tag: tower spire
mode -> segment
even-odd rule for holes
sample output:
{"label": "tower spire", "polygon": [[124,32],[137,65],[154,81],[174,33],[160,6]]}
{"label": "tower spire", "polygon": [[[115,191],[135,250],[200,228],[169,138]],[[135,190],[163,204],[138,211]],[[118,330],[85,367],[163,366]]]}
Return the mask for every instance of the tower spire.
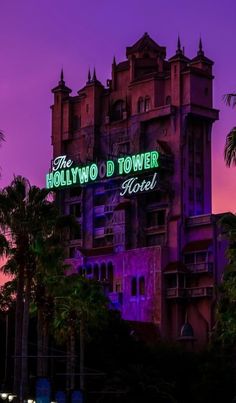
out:
{"label": "tower spire", "polygon": [[95,66],[94,68],[92,81],[94,82],[97,81],[96,72]]}
{"label": "tower spire", "polygon": [[62,67],[60,75],[60,79],[59,83],[60,85],[64,85],[65,84],[64,77],[64,72]]}
{"label": "tower spire", "polygon": [[199,43],[198,54],[197,52],[198,56],[203,56],[204,54],[202,42],[201,36],[200,35]]}
{"label": "tower spire", "polygon": [[176,54],[179,55],[181,55],[183,53],[181,48],[181,44],[180,37],[178,34],[177,47]]}
{"label": "tower spire", "polygon": [[89,67],[88,74],[88,78],[87,83],[90,83],[91,81],[91,74],[90,69]]}
{"label": "tower spire", "polygon": [[116,59],[114,54],[113,59],[113,65],[116,66]]}

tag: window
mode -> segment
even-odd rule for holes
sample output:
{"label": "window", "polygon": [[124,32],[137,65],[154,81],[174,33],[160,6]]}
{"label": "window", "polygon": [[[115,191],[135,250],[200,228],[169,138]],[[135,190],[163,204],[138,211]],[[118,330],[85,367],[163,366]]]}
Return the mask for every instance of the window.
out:
{"label": "window", "polygon": [[122,143],[118,143],[118,147],[119,155],[126,155],[130,153],[130,143],[128,142],[124,142]]}
{"label": "window", "polygon": [[202,193],[201,189],[198,188],[196,192],[196,198],[197,202],[202,202]]}
{"label": "window", "polygon": [[207,252],[198,252],[196,255],[196,263],[205,263],[207,260]]}
{"label": "window", "polygon": [[95,217],[94,222],[94,227],[96,228],[100,228],[105,226],[105,217],[103,216],[97,216],[99,217]]}
{"label": "window", "polygon": [[138,108],[137,109],[138,113],[140,113],[144,112],[144,101],[142,97],[140,97],[138,101]]}
{"label": "window", "polygon": [[189,188],[189,201],[193,201],[194,199],[194,195],[193,188]]}
{"label": "window", "polygon": [[168,95],[166,98],[166,105],[170,105],[171,103],[171,96]]}
{"label": "window", "polygon": [[69,258],[74,258],[76,250],[76,248],[74,247],[70,247],[69,250]]}
{"label": "window", "polygon": [[124,119],[123,118],[123,113],[125,109],[124,106],[124,101],[120,100],[117,100],[112,107],[112,112],[111,117],[112,121],[116,121]]}
{"label": "window", "polygon": [[150,97],[146,97],[145,100],[145,112],[149,111],[151,108],[151,104]]}
{"label": "window", "polygon": [[81,239],[81,227],[79,224],[77,227],[72,229],[71,227],[70,232],[70,240],[74,240]]}
{"label": "window", "polygon": [[195,258],[194,253],[190,253],[186,254],[184,259],[186,264],[193,264],[195,262]]}
{"label": "window", "polygon": [[75,204],[71,204],[70,207],[70,215],[72,215],[76,217],[77,218],[81,217],[81,203],[73,203]]}
{"label": "window", "polygon": [[106,195],[101,193],[102,194],[98,194],[94,196],[94,205],[96,206],[105,205],[106,201]]}
{"label": "window", "polygon": [[81,118],[78,116],[74,115],[72,118],[72,130],[75,131],[79,130],[81,126]]}
{"label": "window", "polygon": [[147,228],[153,227],[164,226],[165,224],[166,219],[165,216],[165,210],[156,210],[158,211],[153,211],[147,212]]}
{"label": "window", "polygon": [[139,295],[145,295],[145,277],[143,276],[142,275],[139,279]]}
{"label": "window", "polygon": [[148,235],[146,239],[147,246],[162,245],[166,244],[165,243],[165,234],[150,234],[152,235]]}
{"label": "window", "polygon": [[136,296],[137,294],[137,281],[136,277],[133,277],[131,281],[131,296]]}
{"label": "window", "polygon": [[70,198],[79,197],[81,196],[82,188],[80,187],[74,187],[70,189]]}
{"label": "window", "polygon": [[208,96],[209,92],[209,91],[208,87],[205,87],[204,92],[205,96]]}

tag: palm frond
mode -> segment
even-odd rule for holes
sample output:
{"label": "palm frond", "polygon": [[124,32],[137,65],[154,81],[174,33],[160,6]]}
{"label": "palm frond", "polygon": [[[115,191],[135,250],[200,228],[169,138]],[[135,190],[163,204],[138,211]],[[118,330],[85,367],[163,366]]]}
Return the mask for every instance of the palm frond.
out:
{"label": "palm frond", "polygon": [[224,157],[226,165],[226,166],[230,167],[232,165],[236,165],[236,127],[234,127],[227,135],[225,144],[224,153]]}
{"label": "palm frond", "polygon": [[230,106],[235,107],[236,103],[236,93],[227,93],[229,94],[224,94],[223,99],[223,100],[227,106]]}

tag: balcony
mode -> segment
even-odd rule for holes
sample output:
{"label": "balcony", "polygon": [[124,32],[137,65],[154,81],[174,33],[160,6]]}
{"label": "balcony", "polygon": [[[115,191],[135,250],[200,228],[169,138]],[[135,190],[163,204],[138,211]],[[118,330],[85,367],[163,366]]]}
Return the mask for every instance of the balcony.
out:
{"label": "balcony", "polygon": [[191,298],[197,298],[212,297],[213,295],[213,287],[207,286],[209,287],[203,287],[185,288],[181,288],[177,287],[173,288],[167,288],[166,291],[166,298],[169,299]]}
{"label": "balcony", "polygon": [[99,206],[95,206],[94,209],[94,214],[96,217],[101,216],[103,216],[105,212],[105,206],[103,205],[97,205]]}
{"label": "balcony", "polygon": [[188,227],[192,227],[196,226],[209,225],[212,223],[212,215],[210,214],[205,214],[207,215],[202,215],[189,217],[186,221],[187,228]]}
{"label": "balcony", "polygon": [[99,238],[104,237],[105,233],[104,227],[97,227],[99,228],[94,228],[94,238]]}
{"label": "balcony", "polygon": [[185,292],[187,291],[183,288],[176,287],[174,288],[167,288],[166,291],[166,297],[167,299],[171,299],[184,298],[185,296]]}
{"label": "balcony", "polygon": [[186,296],[192,298],[213,297],[213,287],[209,287],[209,286],[207,287],[199,287],[186,289]]}
{"label": "balcony", "polygon": [[114,207],[113,205],[105,205],[105,209],[104,210],[105,214],[108,214],[113,213]]}
{"label": "balcony", "polygon": [[191,271],[193,273],[212,273],[213,271],[213,262],[204,262],[202,263],[186,264],[187,269]]}

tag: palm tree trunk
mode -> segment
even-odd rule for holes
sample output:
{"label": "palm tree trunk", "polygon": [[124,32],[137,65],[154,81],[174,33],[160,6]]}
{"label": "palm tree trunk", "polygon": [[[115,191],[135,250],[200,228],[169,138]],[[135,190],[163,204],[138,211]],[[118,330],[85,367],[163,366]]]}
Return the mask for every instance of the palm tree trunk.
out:
{"label": "palm tree trunk", "polygon": [[42,361],[43,351],[43,331],[42,333],[43,325],[43,317],[42,308],[40,307],[38,307],[37,318],[37,375],[38,377],[42,377],[43,375],[43,365]]}
{"label": "palm tree trunk", "polygon": [[80,390],[83,391],[84,389],[84,357],[85,339],[85,325],[84,318],[81,318],[80,325]]}
{"label": "palm tree trunk", "polygon": [[21,392],[20,390],[21,380],[22,354],[22,330],[23,312],[24,306],[23,302],[24,280],[24,267],[20,266],[19,269],[17,283],[16,307],[15,314],[15,339],[14,352],[15,356],[14,361],[14,385],[13,387],[14,393],[20,396]]}
{"label": "palm tree trunk", "polygon": [[45,377],[48,376],[48,362],[49,344],[49,325],[48,321],[44,319],[43,328],[43,338],[42,349],[43,353],[42,368],[43,374],[41,375]]}
{"label": "palm tree trunk", "polygon": [[75,386],[75,332],[74,328],[71,332],[70,350],[71,368],[70,385],[70,389],[73,390],[74,390]]}
{"label": "palm tree trunk", "polygon": [[22,382],[22,391],[21,396],[26,400],[28,388],[28,341],[29,319],[29,307],[30,303],[31,285],[31,278],[27,276],[26,283],[25,295],[24,306],[23,324],[22,333],[22,372],[21,376]]}
{"label": "palm tree trunk", "polygon": [[66,367],[66,384],[67,396],[69,400],[70,386],[70,381],[71,367],[70,350],[70,336],[67,341],[67,350]]}

